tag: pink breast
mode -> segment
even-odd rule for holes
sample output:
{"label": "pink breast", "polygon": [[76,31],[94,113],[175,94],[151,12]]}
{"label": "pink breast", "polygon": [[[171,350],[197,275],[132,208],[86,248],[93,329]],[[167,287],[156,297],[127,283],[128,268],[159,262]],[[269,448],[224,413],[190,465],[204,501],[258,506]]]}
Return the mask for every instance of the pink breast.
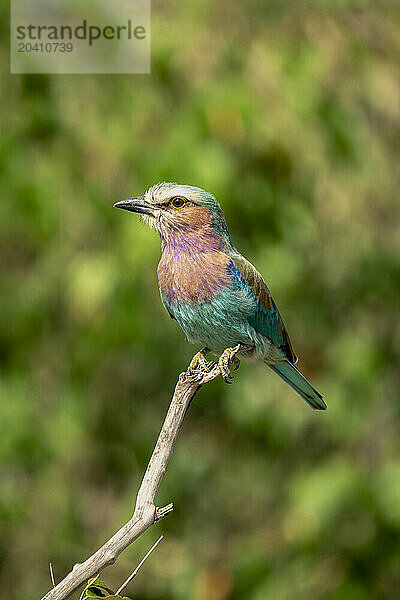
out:
{"label": "pink breast", "polygon": [[228,271],[229,257],[220,251],[186,251],[177,252],[177,248],[171,249],[165,248],[158,267],[158,276],[160,289],[171,303],[185,302],[194,305],[200,302],[210,301],[223,290],[224,286],[229,284],[229,275]]}

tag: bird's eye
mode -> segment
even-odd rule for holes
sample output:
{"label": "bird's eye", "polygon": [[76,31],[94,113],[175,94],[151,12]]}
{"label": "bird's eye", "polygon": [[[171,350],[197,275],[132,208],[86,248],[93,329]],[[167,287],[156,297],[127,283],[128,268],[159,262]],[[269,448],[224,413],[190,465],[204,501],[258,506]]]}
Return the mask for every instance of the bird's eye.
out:
{"label": "bird's eye", "polygon": [[186,201],[182,198],[180,197],[176,197],[172,199],[171,203],[174,208],[180,208],[184,206],[185,202]]}

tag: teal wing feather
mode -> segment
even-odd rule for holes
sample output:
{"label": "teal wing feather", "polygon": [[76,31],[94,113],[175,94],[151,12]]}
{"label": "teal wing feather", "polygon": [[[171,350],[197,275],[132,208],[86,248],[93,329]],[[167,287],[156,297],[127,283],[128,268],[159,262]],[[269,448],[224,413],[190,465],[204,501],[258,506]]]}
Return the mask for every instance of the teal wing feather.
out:
{"label": "teal wing feather", "polygon": [[238,253],[236,253],[232,256],[230,267],[236,285],[247,288],[249,292],[254,295],[256,302],[254,314],[249,317],[249,323],[254,329],[272,341],[274,345],[281,349],[291,363],[295,363],[298,359],[294,353],[290,339],[276,305],[268,288],[260,273],[254,267],[251,263]]}
{"label": "teal wing feather", "polygon": [[321,410],[325,410],[327,407],[321,395],[296,367],[296,366],[287,360],[278,364],[269,364],[268,366],[273,370],[306,402],[314,409]]}
{"label": "teal wing feather", "polygon": [[267,364],[304,400],[314,409],[325,410],[326,406],[321,395],[294,365],[297,361],[287,332],[281,317],[270,292],[260,273],[240,254],[236,253],[232,258],[230,266],[236,285],[243,287],[253,294],[256,301],[254,314],[249,317],[249,322],[255,330],[269,339],[284,352],[286,359],[276,364]]}

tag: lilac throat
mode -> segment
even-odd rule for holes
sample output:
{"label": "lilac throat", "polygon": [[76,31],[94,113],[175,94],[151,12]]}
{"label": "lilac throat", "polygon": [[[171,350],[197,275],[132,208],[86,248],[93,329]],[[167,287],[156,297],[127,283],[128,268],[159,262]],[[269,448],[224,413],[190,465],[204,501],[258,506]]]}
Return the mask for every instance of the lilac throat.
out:
{"label": "lilac throat", "polygon": [[169,235],[167,239],[162,239],[162,251],[169,253],[177,257],[183,254],[187,254],[206,253],[214,251],[218,251],[222,249],[222,242],[221,237],[208,230],[203,230],[200,235],[193,234],[192,232],[188,234],[181,232],[171,235]]}

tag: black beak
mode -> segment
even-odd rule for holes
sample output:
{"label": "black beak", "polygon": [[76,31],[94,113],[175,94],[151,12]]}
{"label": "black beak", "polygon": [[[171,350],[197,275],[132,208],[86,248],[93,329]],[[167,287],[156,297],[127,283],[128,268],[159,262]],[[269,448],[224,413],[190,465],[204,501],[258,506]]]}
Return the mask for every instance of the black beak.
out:
{"label": "black beak", "polygon": [[140,196],[131,198],[130,198],[116,202],[113,207],[122,209],[127,210],[133,212],[144,214],[153,215],[153,208],[150,204],[146,202],[144,196]]}

